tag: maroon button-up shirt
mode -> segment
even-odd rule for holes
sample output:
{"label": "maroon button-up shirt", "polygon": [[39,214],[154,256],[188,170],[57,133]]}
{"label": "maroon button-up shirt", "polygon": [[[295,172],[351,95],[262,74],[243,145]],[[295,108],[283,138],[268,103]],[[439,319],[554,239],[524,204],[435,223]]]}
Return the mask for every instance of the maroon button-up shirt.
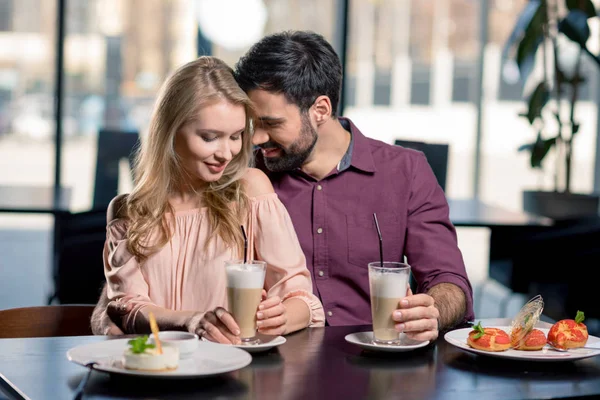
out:
{"label": "maroon button-up shirt", "polygon": [[260,151],[257,155],[257,167],[267,173],[280,199],[288,210],[307,260],[307,266],[312,275],[314,293],[322,300],[328,325],[350,325],[371,324],[371,314],[367,263],[379,260],[379,243],[373,217],[376,212],[382,235],[385,261],[402,261],[405,254],[418,286],[417,292],[426,292],[430,287],[443,282],[454,283],[464,291],[467,299],[467,312],[465,320],[473,320],[472,289],[467,277],[461,253],[457,246],[456,232],[449,219],[449,208],[444,194],[423,154],[413,150],[387,144],[364,136],[348,119],[340,118],[340,122],[353,136],[347,152],[336,169],[323,179],[318,181],[299,170],[282,173],[269,172],[264,166]]}

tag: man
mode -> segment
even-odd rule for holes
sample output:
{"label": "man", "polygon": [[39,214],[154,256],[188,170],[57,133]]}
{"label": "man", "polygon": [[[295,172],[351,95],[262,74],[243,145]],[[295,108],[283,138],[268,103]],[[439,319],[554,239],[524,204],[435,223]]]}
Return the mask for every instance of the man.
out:
{"label": "man", "polygon": [[[409,292],[393,315],[398,330],[417,340],[434,340],[442,330],[473,319],[472,290],[457,243],[455,230],[450,221],[447,201],[430,167],[422,153],[366,138],[351,121],[336,115],[342,81],[342,65],[331,45],[320,35],[310,32],[286,32],[267,36],[253,46],[236,64],[236,79],[255,104],[258,118],[253,140],[260,149],[256,166],[267,173],[280,199],[288,209],[311,271],[314,291],[323,302],[328,325],[358,325],[371,323],[371,317],[367,263],[379,260],[378,238],[373,221],[373,213],[377,214],[382,235],[385,261],[402,261],[406,257],[418,286],[416,295]],[[119,307],[109,307],[109,313],[118,313]],[[99,304],[98,316],[105,304]]]}

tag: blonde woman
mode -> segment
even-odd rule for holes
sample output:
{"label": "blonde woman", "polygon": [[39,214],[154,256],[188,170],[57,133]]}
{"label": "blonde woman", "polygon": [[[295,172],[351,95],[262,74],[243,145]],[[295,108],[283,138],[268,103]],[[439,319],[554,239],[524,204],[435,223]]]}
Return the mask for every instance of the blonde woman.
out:
{"label": "blonde woman", "polygon": [[198,333],[210,340],[225,343],[239,343],[239,328],[227,310],[225,260],[240,259],[243,238],[240,225],[249,226],[255,258],[267,262],[264,298],[257,316],[259,332],[272,335],[286,334],[306,327],[324,325],[323,306],[313,294],[310,275],[288,213],[277,197],[269,180],[262,172],[248,167],[252,153],[252,106],[247,96],[235,82],[231,69],[221,60],[211,57],[202,57],[176,70],[165,82],[156,102],[148,134],[138,155],[135,171],[136,184],[130,195],[114,198],[109,207],[104,260],[108,299],[122,304],[124,311],[121,327],[125,333],[149,332],[149,313],[153,311],[160,329],[185,330]]}

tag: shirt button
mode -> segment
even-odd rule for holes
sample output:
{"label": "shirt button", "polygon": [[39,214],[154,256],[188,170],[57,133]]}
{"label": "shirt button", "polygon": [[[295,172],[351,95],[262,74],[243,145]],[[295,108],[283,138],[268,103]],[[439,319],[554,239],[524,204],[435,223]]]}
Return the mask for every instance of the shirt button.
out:
{"label": "shirt button", "polygon": [[333,312],[332,311],[328,311],[327,314],[329,317],[333,316]]}
{"label": "shirt button", "polygon": [[318,185],[317,188],[317,190],[321,191],[322,190],[322,186],[320,185]]}
{"label": "shirt button", "polygon": [[323,275],[324,277],[324,273],[321,269],[318,273],[318,275],[322,277]]}
{"label": "shirt button", "polygon": [[318,234],[320,234],[324,231],[323,230],[322,228],[318,228],[317,231]]}

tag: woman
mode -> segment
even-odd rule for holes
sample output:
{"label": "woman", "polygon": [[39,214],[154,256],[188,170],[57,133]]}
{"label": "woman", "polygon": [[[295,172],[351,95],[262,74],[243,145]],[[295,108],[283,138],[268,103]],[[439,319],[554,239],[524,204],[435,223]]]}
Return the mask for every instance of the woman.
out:
{"label": "woman", "polygon": [[324,315],[321,303],[313,294],[309,271],[288,214],[274,192],[269,180],[262,172],[248,167],[252,152],[251,102],[235,81],[231,69],[221,60],[211,57],[202,57],[181,67],[165,82],[157,100],[146,140],[138,156],[134,172],[136,185],[130,195],[115,198],[109,206],[104,261],[109,300],[125,303],[127,311],[122,320],[122,328],[126,333],[149,332],[149,313],[153,312],[161,330],[185,330],[198,333],[210,340],[226,343],[239,343],[239,328],[227,311],[225,261],[241,258],[243,238],[240,226],[246,225],[257,259],[266,261],[265,293],[257,317],[259,332],[271,335],[285,334],[310,326],[324,325]]}

